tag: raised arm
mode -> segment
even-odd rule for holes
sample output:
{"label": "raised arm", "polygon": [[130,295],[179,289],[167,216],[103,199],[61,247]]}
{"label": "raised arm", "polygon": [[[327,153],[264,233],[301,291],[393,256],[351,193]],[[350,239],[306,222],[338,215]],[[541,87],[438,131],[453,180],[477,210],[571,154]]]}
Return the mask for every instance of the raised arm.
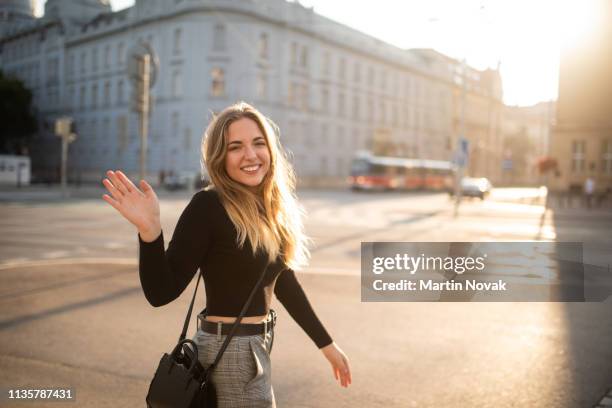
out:
{"label": "raised arm", "polygon": [[148,243],[139,232],[139,271],[141,283],[145,296],[151,305],[158,307],[169,303],[178,297],[184,290],[192,279],[208,250],[210,244],[214,219],[210,215],[210,193],[202,190],[194,195],[180,216],[167,249],[164,252],[164,236],[162,230],[156,239]]}
{"label": "raised arm", "polygon": [[139,243],[139,271],[141,283],[146,299],[155,307],[167,304],[179,296],[191,280],[208,248],[210,242],[212,219],[208,210],[213,196],[213,192],[201,191],[195,194],[179,219],[167,251],[164,250],[164,238],[160,220],[160,212],[158,199],[152,187],[144,180],[140,181],[141,192],[122,171],[108,171],[103,183],[113,197],[104,194],[103,199],[116,209],[122,216],[137,228]]}

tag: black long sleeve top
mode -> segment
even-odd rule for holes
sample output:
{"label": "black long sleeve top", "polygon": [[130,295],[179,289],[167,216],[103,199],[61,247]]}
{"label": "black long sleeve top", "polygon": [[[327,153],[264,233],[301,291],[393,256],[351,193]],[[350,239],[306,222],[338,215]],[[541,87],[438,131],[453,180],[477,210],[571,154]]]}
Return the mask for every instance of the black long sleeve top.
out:
{"label": "black long sleeve top", "polygon": [[[257,280],[268,263],[267,254],[259,250],[254,257],[248,238],[241,249],[236,242],[237,232],[220,200],[217,192],[213,190],[203,190],[196,192],[179,218],[167,250],[165,250],[163,232],[153,242],[144,242],[138,233],[139,245],[139,271],[141,284],[146,298],[155,308],[170,303],[183,292],[200,267],[202,271],[205,284],[207,310],[209,315],[237,317]],[[315,343],[320,348],[332,343],[332,339],[316,315],[293,270],[278,259],[268,266],[268,270],[245,316],[266,315],[269,311],[273,292],[291,316]]]}

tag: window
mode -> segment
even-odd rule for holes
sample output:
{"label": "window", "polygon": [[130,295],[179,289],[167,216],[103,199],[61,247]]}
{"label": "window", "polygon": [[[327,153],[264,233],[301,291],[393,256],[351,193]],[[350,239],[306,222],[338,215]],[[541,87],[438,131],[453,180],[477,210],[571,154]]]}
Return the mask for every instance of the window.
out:
{"label": "window", "polygon": [[397,127],[399,124],[399,113],[397,104],[394,103],[392,109],[392,124]]}
{"label": "window", "polygon": [[325,123],[321,125],[321,135],[320,144],[323,146],[327,144],[328,138],[328,125]]}
{"label": "window", "polygon": [[110,67],[111,59],[111,49],[110,45],[106,45],[104,51],[104,65],[105,69],[108,69]]}
{"label": "window", "polygon": [[75,106],[75,90],[74,86],[71,85],[68,89],[68,94],[67,101],[66,105],[68,110],[73,110]]}
{"label": "window", "polygon": [[297,62],[298,45],[296,42],[292,42],[290,47],[290,65],[292,66],[296,66]]}
{"label": "window", "polygon": [[340,92],[338,95],[338,116],[343,117],[345,114],[345,97],[344,93]]}
{"label": "window", "polygon": [[120,42],[117,48],[117,57],[118,63],[121,67],[122,66],[125,64],[126,59],[125,50],[125,46],[123,42]]}
{"label": "window", "polygon": [[219,68],[213,68],[211,72],[211,92],[212,96],[217,96],[217,97],[225,95],[225,78],[223,69]]}
{"label": "window", "polygon": [[308,68],[308,48],[305,46],[303,46],[301,51],[300,64],[303,68]]}
{"label": "window", "polygon": [[340,58],[339,63],[338,74],[340,82],[345,80],[346,72],[346,62],[345,58]]}
{"label": "window", "polygon": [[174,70],[172,75],[171,88],[171,93],[172,97],[178,97],[182,95],[182,79],[181,74],[179,70]]}
{"label": "window", "polygon": [[612,175],[612,139],[602,141],[603,146],[602,147],[602,172],[607,175]]}
{"label": "window", "polygon": [[79,101],[79,106],[81,110],[85,109],[87,107],[85,106],[86,100],[86,88],[85,86],[81,86],[80,88]]}
{"label": "window", "polygon": [[92,72],[93,72],[97,71],[98,63],[98,51],[97,47],[94,47],[92,51],[92,58],[91,62]]}
{"label": "window", "polygon": [[360,99],[358,95],[355,95],[353,98],[353,110],[352,115],[354,119],[359,119],[360,111]]}
{"label": "window", "polygon": [[110,105],[110,90],[111,86],[110,81],[106,81],[104,85],[104,87],[103,102],[104,106],[109,107]]}
{"label": "window", "polygon": [[215,24],[213,31],[213,49],[216,51],[224,51],[226,48],[226,30],[224,25],[220,24]]}
{"label": "window", "polygon": [[361,66],[359,62],[355,62],[354,69],[354,77],[353,75],[354,82],[359,83],[361,79]]}
{"label": "window", "polygon": [[585,149],[586,141],[576,141],[576,140],[572,142],[572,172],[583,172],[585,168]]}
{"label": "window", "polygon": [[84,50],[80,55],[80,70],[81,74],[85,74],[86,70],[86,53]]}
{"label": "window", "polygon": [[74,54],[70,54],[68,58],[68,64],[67,71],[69,76],[71,76],[74,74],[75,70],[75,58]]}
{"label": "window", "polygon": [[109,132],[110,122],[109,118],[105,118],[103,119],[102,128],[102,132],[101,136],[103,140],[107,140],[109,136]]}
{"label": "window", "polygon": [[124,101],[124,82],[123,80],[119,80],[117,88],[117,102],[118,104],[122,104]]}
{"label": "window", "polygon": [[320,158],[320,175],[325,176],[329,175],[328,174],[328,162],[327,157],[324,156]]}
{"label": "window", "polygon": [[256,90],[258,98],[262,99],[263,100],[267,99],[267,90],[268,86],[267,75],[264,73],[260,73],[257,78],[257,90]]}
{"label": "window", "polygon": [[323,111],[327,113],[329,110],[329,91],[327,88],[323,88],[321,92],[321,107]]}
{"label": "window", "polygon": [[97,107],[98,91],[98,86],[97,84],[93,84],[92,86],[91,101],[91,108],[94,109]]}
{"label": "window", "polygon": [[181,45],[182,29],[178,28],[174,30],[173,45],[173,55],[180,55],[181,53]]}
{"label": "window", "polygon": [[324,51],[323,57],[322,70],[324,75],[329,75],[330,71],[330,67],[331,61],[330,53],[326,51],[325,53]]}
{"label": "window", "polygon": [[368,67],[368,77],[367,82],[369,86],[372,86],[374,83],[374,71],[373,67]]}
{"label": "window", "polygon": [[268,41],[268,34],[266,33],[262,33],[260,34],[259,43],[259,57],[263,59],[267,59],[268,57],[268,50],[269,46]]}
{"label": "window", "polygon": [[176,138],[178,138],[179,134],[180,122],[180,116],[179,112],[174,112],[172,113],[171,122],[171,127],[172,125],[171,132],[171,137]]}

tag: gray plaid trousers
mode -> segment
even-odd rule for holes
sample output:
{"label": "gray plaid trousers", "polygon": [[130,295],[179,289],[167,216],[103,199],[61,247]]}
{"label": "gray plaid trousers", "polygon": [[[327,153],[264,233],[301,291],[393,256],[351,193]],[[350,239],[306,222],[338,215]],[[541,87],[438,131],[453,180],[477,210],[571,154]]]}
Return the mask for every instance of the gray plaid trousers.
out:
{"label": "gray plaid trousers", "polygon": [[[218,364],[212,374],[212,381],[216,388],[218,401],[218,408],[226,408],[259,407],[265,408],[276,407],[271,376],[270,343],[272,336],[271,332],[265,335],[239,336],[233,336]],[[213,363],[227,335],[210,334],[199,329],[192,339],[198,346],[199,361],[206,367]]]}

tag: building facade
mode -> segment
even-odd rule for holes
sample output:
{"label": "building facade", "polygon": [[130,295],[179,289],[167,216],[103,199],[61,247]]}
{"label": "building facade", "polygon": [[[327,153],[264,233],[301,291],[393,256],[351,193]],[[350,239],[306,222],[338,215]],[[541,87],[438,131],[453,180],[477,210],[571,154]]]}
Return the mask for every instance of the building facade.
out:
{"label": "building facade", "polygon": [[602,192],[612,189],[612,74],[612,2],[604,0],[597,0],[588,4],[597,10],[593,12],[597,19],[581,39],[566,44],[562,52],[559,83],[559,94],[556,124],[552,131],[551,156],[558,161],[558,170],[551,184],[552,189],[563,191],[582,192],[585,181],[590,177],[595,183],[595,191]]}
{"label": "building facade", "polygon": [[[152,89],[154,104],[150,119],[147,167],[153,181],[161,170],[196,174],[200,168],[200,146],[202,134],[212,114],[239,100],[249,101],[278,123],[282,142],[289,153],[301,182],[312,184],[338,184],[348,176],[353,155],[361,149],[388,155],[451,161],[457,141],[461,85],[457,80],[458,62],[429,50],[402,50],[317,14],[298,3],[281,0],[258,2],[243,0],[136,0],[134,7],[112,13],[106,1],[47,0],[44,17],[18,24],[1,37],[0,65],[4,71],[23,79],[33,92],[42,130],[32,150],[34,172],[54,172],[59,162],[59,139],[52,134],[52,121],[67,114],[75,119],[78,138],[70,147],[69,167],[72,180],[101,181],[107,168],[119,168],[134,176],[138,172],[140,143],[136,115],[129,110],[131,86],[126,70],[131,47],[140,42],[148,42],[159,58],[157,80]],[[495,178],[496,158],[490,154],[498,140],[501,87],[498,70],[478,71],[471,69],[467,108],[466,132],[474,147],[469,173]]]}

